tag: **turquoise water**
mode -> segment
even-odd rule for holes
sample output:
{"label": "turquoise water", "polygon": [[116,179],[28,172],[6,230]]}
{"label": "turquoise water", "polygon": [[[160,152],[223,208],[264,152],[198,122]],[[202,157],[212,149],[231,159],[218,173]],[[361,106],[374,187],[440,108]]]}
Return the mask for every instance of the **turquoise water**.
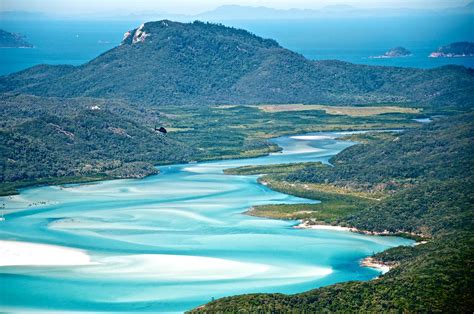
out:
{"label": "turquoise water", "polygon": [[[459,15],[421,15],[401,17],[339,18],[325,18],[297,20],[253,21],[223,21],[223,24],[246,29],[260,36],[277,40],[282,46],[302,54],[308,58],[316,60],[334,59],[363,64],[425,68],[431,68],[449,64],[456,64],[474,68],[474,58],[428,58],[427,56],[438,47],[457,41],[474,41],[474,20],[471,14]],[[19,32],[27,36],[28,41],[35,45],[35,49],[0,49],[0,75],[12,73],[39,64],[70,64],[77,65],[85,63],[119,44],[125,32],[138,26],[145,21],[106,21],[48,20],[0,20],[0,28],[12,32]],[[405,58],[383,59],[372,59],[368,57],[381,55],[387,50],[398,46],[403,46],[412,52],[413,56]]]}
{"label": "turquoise water", "polygon": [[297,139],[289,137],[275,139],[276,143],[284,148],[283,152],[260,158],[221,161],[160,167],[161,174],[140,180],[119,180],[79,185],[37,187],[23,190],[20,195],[1,198],[0,202],[5,203],[6,220],[0,223],[0,240],[26,241],[59,245],[85,250],[91,257],[93,265],[63,267],[18,266],[0,267],[0,311],[22,311],[33,310],[43,313],[53,309],[64,311],[181,312],[219,297],[252,292],[272,292],[295,293],[338,282],[352,280],[370,280],[379,274],[376,270],[359,267],[359,260],[371,254],[395,246],[413,243],[403,238],[366,236],[348,232],[321,230],[300,230],[292,228],[298,222],[263,219],[241,214],[253,205],[279,203],[306,203],[311,201],[275,192],[256,182],[257,176],[226,176],[221,173],[223,169],[236,166],[311,161],[327,162],[330,157],[354,143],[335,140],[340,133],[319,133]]}
{"label": "turquoise water", "polygon": [[[280,21],[240,21],[229,22],[233,26],[245,28],[261,36],[275,39],[283,46],[299,53],[310,59],[317,60],[340,60],[353,63],[380,66],[391,66],[421,68],[432,68],[452,64],[474,67],[474,57],[456,58],[428,58],[428,55],[439,47],[456,41],[474,41],[474,18],[473,14],[453,15],[429,15],[366,17],[355,17],[339,18],[329,17],[312,20]],[[391,48],[403,46],[412,52],[412,56],[401,58],[368,58],[372,56],[379,56]]]}

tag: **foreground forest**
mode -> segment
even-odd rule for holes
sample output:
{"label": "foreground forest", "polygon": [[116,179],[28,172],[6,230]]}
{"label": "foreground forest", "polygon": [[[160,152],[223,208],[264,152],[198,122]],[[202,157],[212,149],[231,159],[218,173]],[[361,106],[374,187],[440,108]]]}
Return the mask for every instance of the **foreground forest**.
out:
{"label": "foreground forest", "polygon": [[260,181],[270,183],[271,188],[296,195],[323,200],[321,204],[302,205],[277,205],[257,207],[250,214],[266,217],[289,219],[301,218],[308,224],[329,224],[353,227],[360,231],[377,233],[404,234],[424,241],[414,247],[398,247],[376,254],[372,258],[395,268],[371,282],[349,282],[321,288],[295,295],[271,294],[255,294],[224,298],[198,308],[194,312],[231,312],[237,308],[242,312],[372,312],[449,312],[470,313],[474,307],[473,282],[474,246],[474,192],[472,184],[474,166],[472,161],[474,133],[471,114],[454,117],[443,118],[420,129],[387,135],[359,135],[355,137],[366,142],[349,148],[330,159],[333,167],[314,163],[294,165],[245,167],[229,170],[228,174],[267,173]]}

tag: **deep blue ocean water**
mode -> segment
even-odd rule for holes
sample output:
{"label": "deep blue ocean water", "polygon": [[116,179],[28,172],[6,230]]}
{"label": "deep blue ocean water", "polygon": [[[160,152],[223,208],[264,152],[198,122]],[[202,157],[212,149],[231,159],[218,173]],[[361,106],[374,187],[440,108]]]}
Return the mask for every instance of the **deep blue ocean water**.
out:
{"label": "deep blue ocean water", "polygon": [[[323,18],[312,20],[270,21],[223,21],[224,24],[246,29],[260,36],[276,39],[282,46],[298,52],[311,59],[334,59],[363,64],[429,68],[450,64],[457,64],[474,68],[474,58],[428,58],[429,53],[442,45],[457,41],[474,41],[474,24],[472,15],[431,16],[360,18]],[[31,43],[36,47],[32,49],[0,49],[0,75],[15,72],[37,64],[82,64],[119,44],[125,32],[139,26],[143,21],[82,21],[70,20],[66,21],[50,20],[26,21],[0,21],[0,29],[24,34]],[[370,59],[369,56],[381,55],[387,50],[397,46],[403,46],[412,51],[413,56],[404,58],[384,59]]]}

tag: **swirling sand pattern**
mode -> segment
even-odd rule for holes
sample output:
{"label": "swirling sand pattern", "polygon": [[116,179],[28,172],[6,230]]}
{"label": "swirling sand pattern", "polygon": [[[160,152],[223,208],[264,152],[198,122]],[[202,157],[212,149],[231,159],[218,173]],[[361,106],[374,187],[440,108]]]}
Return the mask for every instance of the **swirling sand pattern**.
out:
{"label": "swirling sand pattern", "polygon": [[[0,223],[0,254],[4,263],[0,270],[0,310],[8,311],[34,310],[44,312],[49,310],[154,312],[161,311],[183,311],[218,297],[251,292],[273,292],[294,293],[341,281],[370,279],[378,275],[375,270],[359,267],[358,262],[361,258],[393,246],[410,243],[410,241],[392,237],[372,237],[332,230],[298,230],[290,228],[298,222],[263,219],[242,215],[245,210],[254,205],[278,203],[304,203],[310,201],[272,191],[256,182],[256,176],[225,176],[222,169],[246,165],[315,161],[328,162],[330,157],[354,143],[337,141],[335,132],[299,137],[280,137],[274,141],[284,148],[283,152],[260,158],[222,161],[160,167],[161,174],[141,180],[116,180],[91,184],[41,187],[26,189],[19,195],[1,199],[6,205],[6,220]],[[16,247],[7,241],[22,241]]]}

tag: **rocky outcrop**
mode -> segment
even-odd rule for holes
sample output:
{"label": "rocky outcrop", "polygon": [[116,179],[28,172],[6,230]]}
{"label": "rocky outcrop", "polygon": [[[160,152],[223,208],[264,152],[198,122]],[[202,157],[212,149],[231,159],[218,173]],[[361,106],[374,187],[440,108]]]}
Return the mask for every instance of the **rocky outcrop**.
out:
{"label": "rocky outcrop", "polygon": [[[151,35],[151,33],[147,28],[147,24],[150,24],[148,23],[144,24],[142,24],[139,28],[132,30],[129,31],[125,33],[121,44],[133,44],[142,43],[146,41]],[[167,21],[163,20],[164,21],[157,22],[155,23],[160,23],[162,27],[168,27],[169,25]]]}

